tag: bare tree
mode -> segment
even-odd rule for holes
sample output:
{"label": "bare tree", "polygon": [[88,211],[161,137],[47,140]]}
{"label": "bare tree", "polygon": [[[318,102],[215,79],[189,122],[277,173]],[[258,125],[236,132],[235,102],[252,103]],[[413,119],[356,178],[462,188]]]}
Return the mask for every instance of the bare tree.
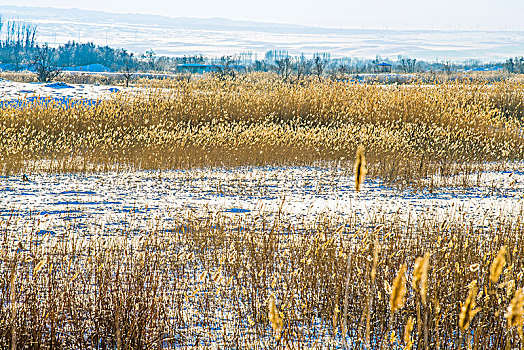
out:
{"label": "bare tree", "polygon": [[455,65],[450,61],[448,61],[444,63],[443,68],[445,72],[447,75],[451,75],[451,74],[455,69]]}
{"label": "bare tree", "polygon": [[313,72],[317,77],[320,83],[322,81],[322,77],[325,70],[328,64],[329,60],[327,55],[326,54],[322,55],[318,54],[315,54],[313,60]]}
{"label": "bare tree", "polygon": [[280,59],[275,60],[275,68],[278,75],[282,77],[283,81],[288,82],[291,74],[292,73],[293,65],[292,59],[289,57],[285,57]]}
{"label": "bare tree", "polygon": [[151,49],[147,51],[146,52],[144,56],[144,57],[147,63],[149,71],[155,71],[156,69],[157,64],[157,60],[155,52]]}
{"label": "bare tree", "polygon": [[35,25],[27,24],[24,26],[25,34],[25,47],[28,48],[32,48],[35,44],[35,40],[37,32],[37,28]]}
{"label": "bare tree", "polygon": [[37,47],[35,55],[33,61],[33,66],[35,69],[37,75],[37,79],[42,82],[47,82],[51,81],[57,77],[61,73],[61,69],[55,65],[54,54],[53,50],[45,43],[42,47]]}
{"label": "bare tree", "polygon": [[122,75],[125,81],[126,85],[126,87],[129,87],[129,84],[135,75],[136,69],[137,67],[136,62],[134,58],[132,52],[126,59],[125,57],[124,66],[122,69]]}
{"label": "bare tree", "polygon": [[294,63],[296,74],[296,80],[299,81],[306,75],[310,73],[313,62],[312,61],[305,58],[304,55],[299,56],[301,57],[296,58]]}
{"label": "bare tree", "polygon": [[263,60],[255,60],[253,66],[252,65],[252,70],[259,72],[266,72],[270,70],[271,68],[271,66],[267,61]]}
{"label": "bare tree", "polygon": [[[21,47],[30,48],[34,47],[37,30],[37,26],[28,23],[17,21],[9,21],[5,23],[6,26],[5,39],[1,44],[4,46],[13,46],[17,45]],[[0,33],[5,25],[0,16]]]}
{"label": "bare tree", "polygon": [[403,72],[408,73],[414,73],[416,70],[416,63],[417,61],[418,60],[405,57],[399,56],[399,62],[400,68]]}
{"label": "bare tree", "polygon": [[336,80],[340,80],[347,79],[348,74],[351,72],[351,68],[349,64],[347,63],[341,62],[332,66],[330,70],[330,75],[331,79]]}
{"label": "bare tree", "polygon": [[220,64],[214,66],[215,70],[215,72],[218,76],[219,78],[223,79],[230,78],[234,78],[236,77],[235,66],[238,62],[233,56],[222,56],[220,60]]}
{"label": "bare tree", "polygon": [[524,57],[517,57],[513,58],[510,58],[505,61],[504,66],[508,72],[513,73],[521,74],[524,73]]}

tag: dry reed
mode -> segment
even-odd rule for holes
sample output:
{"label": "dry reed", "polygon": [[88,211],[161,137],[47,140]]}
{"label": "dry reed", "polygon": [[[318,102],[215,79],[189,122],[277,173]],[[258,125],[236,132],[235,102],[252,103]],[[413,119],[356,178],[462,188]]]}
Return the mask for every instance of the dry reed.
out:
{"label": "dry reed", "polygon": [[[264,217],[236,219],[220,215],[206,217],[174,216],[168,227],[139,232],[114,231],[108,236],[79,236],[74,226],[59,236],[41,236],[16,226],[16,218],[0,220],[0,346],[10,348],[14,338],[18,349],[36,343],[64,348],[131,348],[208,347],[217,342],[247,349],[261,341],[267,346],[278,344],[282,346],[345,343],[352,347],[369,332],[369,347],[378,349],[381,338],[390,340],[392,333],[405,335],[409,316],[416,315],[421,293],[406,286],[406,281],[415,271],[407,269],[423,252],[431,254],[431,267],[428,271],[427,304],[420,322],[429,324],[425,332],[411,332],[413,347],[427,343],[428,348],[459,343],[458,334],[470,334],[479,349],[503,347],[508,340],[518,345],[519,338],[511,338],[511,330],[517,329],[521,309],[517,291],[522,289],[524,261],[522,249],[523,218],[494,217],[488,227],[482,227],[459,218],[444,222],[437,220],[429,213],[406,225],[395,216],[378,216],[364,228],[358,220],[339,221],[334,217],[308,224],[287,222],[282,215],[278,221],[267,221]],[[504,269],[499,277],[504,283],[490,289],[492,256],[500,251],[501,246],[506,246],[512,267]],[[360,327],[365,312],[370,315],[369,330]],[[375,280],[370,277],[376,255]],[[344,332],[335,332],[337,325],[344,325]],[[16,279],[12,279],[12,266],[16,266]],[[474,264],[480,264],[474,273],[469,267]],[[368,231],[382,233],[373,238]],[[374,239],[378,241],[380,252],[375,248]],[[470,290],[464,303],[464,290]],[[18,242],[22,242],[23,250],[18,250]],[[366,303],[369,294],[372,302]]]}
{"label": "dry reed", "polygon": [[132,169],[166,169],[214,166],[331,164],[350,167],[348,156],[360,145],[364,146],[368,155],[369,173],[400,185],[410,182],[428,183],[427,179],[436,174],[435,181],[451,175],[472,173],[482,168],[485,162],[519,160],[524,159],[522,124],[524,87],[521,83],[508,82],[491,85],[462,83],[397,86],[359,85],[345,82],[323,82],[309,81],[299,85],[285,84],[269,75],[253,74],[233,80],[222,80],[209,77],[196,81],[164,81],[148,88],[91,106],[79,104],[70,106],[52,105],[30,105],[26,108],[3,108],[0,112],[0,173],[5,174],[38,171],[60,172]]}

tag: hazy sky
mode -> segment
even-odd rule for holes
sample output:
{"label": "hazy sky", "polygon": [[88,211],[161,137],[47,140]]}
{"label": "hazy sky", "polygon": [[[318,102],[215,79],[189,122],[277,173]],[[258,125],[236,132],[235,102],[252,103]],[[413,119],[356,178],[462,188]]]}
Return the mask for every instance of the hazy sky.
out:
{"label": "hazy sky", "polygon": [[431,1],[409,0],[246,0],[113,0],[2,0],[3,5],[36,6],[44,6],[66,8],[75,8],[123,13],[158,14],[173,17],[221,17],[245,20],[299,24],[331,27],[397,29],[457,29],[524,30],[524,6],[521,0],[435,0]]}

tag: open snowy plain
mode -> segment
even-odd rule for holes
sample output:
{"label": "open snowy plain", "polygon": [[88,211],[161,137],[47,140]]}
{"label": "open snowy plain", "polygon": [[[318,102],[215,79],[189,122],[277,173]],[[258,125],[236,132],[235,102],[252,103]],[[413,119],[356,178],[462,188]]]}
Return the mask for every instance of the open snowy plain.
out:
{"label": "open snowy plain", "polygon": [[481,224],[489,224],[489,218],[500,214],[513,215],[522,210],[524,191],[524,166],[519,166],[520,170],[482,173],[471,177],[468,187],[448,187],[429,189],[397,189],[377,179],[368,179],[362,191],[358,195],[354,189],[354,177],[348,169],[304,167],[256,167],[229,169],[206,169],[171,171],[147,171],[95,174],[30,174],[25,181],[21,176],[0,177],[0,189],[3,194],[0,200],[0,215],[5,219],[12,216],[20,218],[20,225],[25,225],[27,220],[38,219],[41,232],[54,231],[58,232],[71,222],[75,222],[80,230],[88,234],[84,229],[94,223],[97,230],[102,226],[108,231],[132,226],[136,229],[146,229],[153,223],[167,225],[173,217],[189,213],[204,216],[221,213],[233,216],[286,215],[291,222],[300,222],[316,220],[327,217],[350,220],[356,215],[363,221],[370,221],[384,214],[398,214],[400,220],[405,220],[429,212],[441,218],[463,216]]}

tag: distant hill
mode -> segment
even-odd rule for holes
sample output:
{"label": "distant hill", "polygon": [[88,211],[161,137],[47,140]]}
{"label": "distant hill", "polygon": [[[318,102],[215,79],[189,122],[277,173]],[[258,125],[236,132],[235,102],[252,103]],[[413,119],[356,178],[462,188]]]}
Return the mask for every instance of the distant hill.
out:
{"label": "distant hill", "polygon": [[360,58],[371,58],[377,55],[396,59],[398,54],[428,60],[461,60],[472,58],[484,61],[501,60],[507,57],[524,54],[522,47],[524,40],[524,32],[388,30],[339,29],[233,20],[222,18],[208,18],[204,19],[179,17],[175,18],[155,15],[131,14],[119,14],[97,11],[88,11],[84,10],[9,6],[0,5],[0,12],[4,19],[17,19],[30,22],[38,26],[38,40],[54,44],[61,44],[72,40],[125,48],[134,52],[144,52],[152,48],[157,54],[172,56],[188,55],[201,53],[210,56],[220,56],[226,54],[252,53],[262,58],[265,52],[272,49],[284,50],[294,55],[302,53],[309,55],[319,52],[330,52],[333,57],[346,56]]}

